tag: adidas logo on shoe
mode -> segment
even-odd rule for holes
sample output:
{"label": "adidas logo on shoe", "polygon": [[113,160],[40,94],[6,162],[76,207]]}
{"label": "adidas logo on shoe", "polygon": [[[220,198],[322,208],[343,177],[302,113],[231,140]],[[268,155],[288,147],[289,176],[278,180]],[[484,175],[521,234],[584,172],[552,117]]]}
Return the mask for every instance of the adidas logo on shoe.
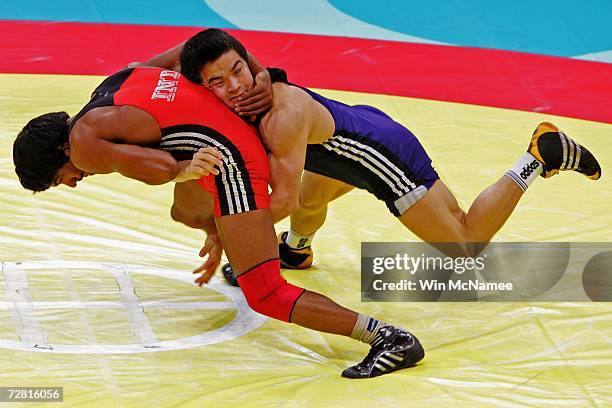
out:
{"label": "adidas logo on shoe", "polygon": [[308,241],[308,239],[306,238],[300,238],[297,247],[297,249],[303,249],[306,245]]}

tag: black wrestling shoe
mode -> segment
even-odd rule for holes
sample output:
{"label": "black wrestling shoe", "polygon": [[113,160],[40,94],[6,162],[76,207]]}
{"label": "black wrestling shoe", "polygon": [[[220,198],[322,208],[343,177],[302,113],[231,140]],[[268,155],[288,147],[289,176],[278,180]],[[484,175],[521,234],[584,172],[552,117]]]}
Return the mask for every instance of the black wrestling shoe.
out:
{"label": "black wrestling shoe", "polygon": [[313,258],[313,252],[311,246],[297,249],[289,247],[286,241],[288,233],[287,231],[279,233],[278,237],[279,253],[281,268],[288,269],[307,269],[312,266]]}
{"label": "black wrestling shoe", "polygon": [[362,362],[343,371],[342,376],[348,378],[370,378],[390,373],[405,368],[411,367],[424,358],[425,354],[424,350],[416,337],[404,330],[391,326],[384,326],[379,331],[375,339],[369,352]]}
{"label": "black wrestling shoe", "polygon": [[544,164],[544,169],[540,176],[547,178],[559,173],[559,171],[570,170],[576,171],[593,180],[598,180],[601,176],[601,168],[597,161],[590,151],[573,140],[562,132],[554,125],[547,122],[543,122],[535,129],[529,146],[527,151]]}
{"label": "black wrestling shoe", "polygon": [[222,273],[228,284],[235,287],[239,287],[238,280],[237,282],[237,277],[234,272],[233,269],[229,263],[227,263],[222,266]]}

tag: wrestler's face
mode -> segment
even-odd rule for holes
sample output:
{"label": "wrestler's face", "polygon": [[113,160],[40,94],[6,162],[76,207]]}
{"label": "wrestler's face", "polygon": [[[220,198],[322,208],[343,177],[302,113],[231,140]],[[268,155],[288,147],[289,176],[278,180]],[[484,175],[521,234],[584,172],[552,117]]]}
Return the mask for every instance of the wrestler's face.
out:
{"label": "wrestler's face", "polygon": [[234,50],[230,50],[219,57],[218,59],[207,64],[202,69],[201,74],[203,81],[203,85],[212,91],[216,97],[223,101],[226,105],[233,109],[238,97],[254,86],[253,78],[246,61]]}
{"label": "wrestler's face", "polygon": [[[77,183],[85,177],[89,176],[91,174],[82,171],[75,166],[70,159],[56,172],[54,177],[52,186],[66,185],[73,188],[77,186]],[[65,152],[69,158],[69,148],[65,150]]]}

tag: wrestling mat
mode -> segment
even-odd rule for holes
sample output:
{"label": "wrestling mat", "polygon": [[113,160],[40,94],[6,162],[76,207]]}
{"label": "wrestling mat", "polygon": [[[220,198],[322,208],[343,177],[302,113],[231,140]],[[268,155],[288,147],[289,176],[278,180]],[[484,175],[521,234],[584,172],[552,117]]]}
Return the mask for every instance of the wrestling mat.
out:
{"label": "wrestling mat", "polygon": [[[365,303],[360,298],[360,242],[417,241],[373,196],[357,190],[331,204],[327,222],[314,240],[315,266],[308,271],[284,271],[289,282],[323,293],[346,307],[401,325],[417,335],[426,349],[426,358],[415,367],[371,380],[346,380],[339,372],[362,359],[368,348],[351,340],[271,320],[251,312],[238,289],[227,286],[220,275],[207,287],[195,287],[190,271],[198,265],[203,235],[170,220],[171,185],[152,187],[111,174],[84,179],[75,190],[64,186],[35,196],[23,190],[14,176],[11,147],[15,135],[32,116],[61,109],[75,115],[102,78],[129,61],[147,58],[198,31],[197,25],[230,28],[265,64],[285,67],[291,79],[345,103],[375,105],[416,133],[433,160],[435,168],[466,210],[482,189],[496,181],[525,151],[533,129],[542,121],[551,121],[598,156],[604,175],[597,183],[573,173],[535,181],[494,241],[607,242],[612,228],[612,142],[612,111],[609,107],[611,64],[605,62],[605,46],[588,40],[611,30],[595,23],[581,38],[584,49],[567,50],[547,43],[522,50],[501,40],[511,38],[493,29],[487,16],[457,7],[462,14],[482,23],[478,32],[453,39],[448,32],[429,32],[421,24],[417,33],[402,32],[392,14],[364,13],[367,2],[313,1],[309,13],[297,14],[306,6],[298,1],[292,10],[262,2],[267,15],[255,15],[242,0],[231,10],[220,2],[185,2],[185,9],[168,20],[148,18],[150,11],[139,13],[127,6],[121,14],[102,1],[86,1],[73,13],[69,1],[60,1],[53,11],[49,6],[10,6],[0,14],[4,34],[0,80],[0,243],[0,386],[64,387],[64,406],[187,407],[217,406],[292,407],[344,406],[359,407],[612,407],[612,311],[609,303],[584,302],[576,303]],[[561,8],[553,15],[573,24],[572,10]],[[590,12],[610,16],[609,5]],[[144,29],[141,38],[121,34]],[[488,14],[509,15],[501,6]],[[569,23],[561,33],[577,33]],[[474,43],[472,38],[489,38],[489,43]],[[199,22],[193,21],[196,11],[203,13]],[[323,48],[320,35],[330,36]],[[320,53],[325,64],[312,60]],[[442,56],[426,63],[427,55]],[[276,230],[287,230],[286,220]]]}

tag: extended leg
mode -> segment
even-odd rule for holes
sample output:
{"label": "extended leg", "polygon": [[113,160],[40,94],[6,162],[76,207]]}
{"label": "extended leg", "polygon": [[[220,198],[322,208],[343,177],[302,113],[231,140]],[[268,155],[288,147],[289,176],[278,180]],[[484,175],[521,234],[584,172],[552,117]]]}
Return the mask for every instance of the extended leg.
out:
{"label": "extended leg", "polygon": [[[594,156],[584,147],[578,144],[561,132],[552,124],[545,122],[537,127],[533,134],[527,153],[498,181],[484,190],[474,201],[466,214],[460,209],[455,198],[441,180],[436,181],[423,198],[416,203],[398,218],[401,222],[423,240],[430,243],[453,242],[460,244],[471,243],[488,243],[507,220],[525,191],[533,180],[539,176],[550,177],[564,170],[573,170],[581,173],[591,179],[596,180],[601,176],[601,169]],[[471,253],[464,245],[464,252]]]}
{"label": "extended leg", "polygon": [[361,363],[344,371],[342,375],[351,378],[367,378],[384,374],[414,365],[424,357],[424,351],[416,337],[404,330],[388,325],[373,318],[358,314],[337,304],[330,299],[317,293],[301,289],[286,282],[280,275],[279,263],[277,259],[278,251],[270,211],[265,209],[216,218],[217,227],[224,243],[227,255],[238,274],[238,281],[249,304],[255,311],[281,320],[290,321],[301,326],[324,332],[347,336],[372,344],[371,350]]}
{"label": "extended leg", "polygon": [[437,180],[424,197],[405,212],[399,219],[402,223],[424,241],[433,243],[442,242],[471,243],[471,242],[484,243],[488,242],[507,220],[523,194],[523,190],[518,187],[510,178],[504,176],[486,189],[476,198],[467,213],[460,208],[454,196],[441,180]]}

